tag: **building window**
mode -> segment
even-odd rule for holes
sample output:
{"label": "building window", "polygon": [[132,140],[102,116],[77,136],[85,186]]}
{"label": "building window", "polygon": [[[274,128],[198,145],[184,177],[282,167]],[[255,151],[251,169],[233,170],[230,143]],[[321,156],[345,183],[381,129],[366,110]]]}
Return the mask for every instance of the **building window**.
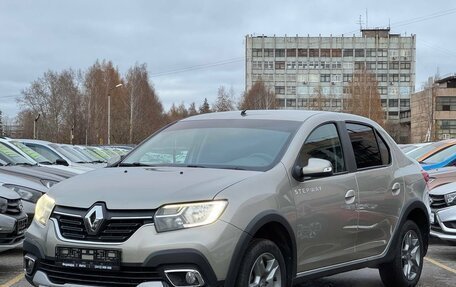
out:
{"label": "building window", "polygon": [[331,50],[329,49],[320,49],[320,57],[330,57],[331,55]]}
{"label": "building window", "polygon": [[287,70],[295,70],[296,68],[296,62],[294,61],[290,61],[288,62],[287,63]]}
{"label": "building window", "polygon": [[401,111],[400,114],[400,118],[402,119],[406,118],[410,118],[411,116],[411,112],[409,111]]}
{"label": "building window", "polygon": [[378,91],[380,95],[387,95],[388,89],[387,91],[387,87],[378,87]]}
{"label": "building window", "polygon": [[390,69],[393,70],[398,70],[399,68],[399,62],[390,62]]}
{"label": "building window", "polygon": [[264,57],[274,57],[274,50],[272,49],[264,49]]}
{"label": "building window", "polygon": [[390,76],[390,80],[393,82],[399,82],[399,74],[391,74]]}
{"label": "building window", "polygon": [[400,65],[401,69],[408,70],[412,69],[411,68],[411,63],[409,62],[402,62]]}
{"label": "building window", "polygon": [[286,99],[286,106],[289,107],[296,107],[296,99]]}
{"label": "building window", "polygon": [[377,74],[377,81],[380,82],[387,82],[388,80],[388,75],[386,74]]}
{"label": "building window", "polygon": [[280,107],[285,107],[285,99],[276,99],[277,106]]}
{"label": "building window", "polygon": [[257,70],[261,70],[262,68],[262,61],[252,61],[252,69]]}
{"label": "building window", "polygon": [[344,62],[343,65],[343,69],[347,70],[351,70],[351,72],[354,68],[354,63],[352,62]]}
{"label": "building window", "polygon": [[330,74],[321,74],[320,77],[320,82],[330,82],[331,76]]}
{"label": "building window", "polygon": [[284,70],[285,68],[285,62],[283,61],[276,61],[275,64],[275,69],[278,70]]}
{"label": "building window", "polygon": [[441,97],[436,97],[436,110],[439,111],[456,111],[456,97],[451,97],[445,96],[447,97],[439,96]]}
{"label": "building window", "polygon": [[275,57],[285,57],[285,49],[276,49],[275,52]]}
{"label": "building window", "polygon": [[263,53],[262,54],[262,49],[252,49],[252,56],[255,57],[262,57]]}
{"label": "building window", "polygon": [[355,62],[355,67],[354,65],[355,70],[364,70],[365,66],[365,62]]}
{"label": "building window", "polygon": [[366,49],[366,57],[376,57],[376,49]]}
{"label": "building window", "polygon": [[287,95],[296,95],[296,86],[287,86],[286,89]]}
{"label": "building window", "polygon": [[322,61],[321,64],[322,69],[327,69],[327,70],[331,69],[331,62],[328,62]]}
{"label": "building window", "polygon": [[331,56],[334,57],[341,57],[342,55],[342,50],[340,49],[332,49],[332,53]]}
{"label": "building window", "polygon": [[386,62],[377,62],[377,69],[387,70],[388,68],[388,63]]}
{"label": "building window", "polygon": [[386,106],[387,108],[387,99],[381,99],[381,106],[385,108]]}
{"label": "building window", "polygon": [[446,139],[455,138],[456,136],[456,120],[444,119],[446,120],[437,120],[436,123],[436,133],[438,138],[441,139]]}
{"label": "building window", "polygon": [[287,49],[286,51],[287,57],[296,57],[296,49]]}
{"label": "building window", "polygon": [[387,57],[388,55],[388,50],[386,49],[378,49],[377,52],[377,56],[380,57]]}
{"label": "building window", "polygon": [[286,94],[285,93],[285,87],[283,86],[275,86],[275,94],[282,95]]}
{"label": "building window", "polygon": [[332,63],[332,69],[341,69],[342,67],[342,66],[341,62],[337,61],[333,62]]}
{"label": "building window", "polygon": [[398,99],[389,99],[388,106],[391,107],[398,107]]}
{"label": "building window", "polygon": [[376,62],[367,62],[366,64],[366,68],[369,70],[375,70],[376,68]]}
{"label": "building window", "polygon": [[287,81],[291,82],[295,82],[296,80],[296,74],[290,74],[286,75],[286,77]]}
{"label": "building window", "polygon": [[343,93],[346,94],[351,94],[351,88],[348,86],[344,86],[343,89]]}
{"label": "building window", "polygon": [[343,52],[343,57],[353,57],[353,49],[344,49]]}
{"label": "building window", "polygon": [[263,62],[264,66],[264,69],[267,70],[273,70],[274,64],[274,62],[272,61],[265,61]]}
{"label": "building window", "polygon": [[400,102],[400,107],[409,108],[410,106],[410,100],[408,99],[401,99]]}
{"label": "building window", "polygon": [[307,54],[307,49],[298,49],[298,57],[307,57],[308,53]]}
{"label": "building window", "polygon": [[365,50],[363,49],[355,49],[355,57],[365,57]]}
{"label": "building window", "polygon": [[309,49],[309,57],[319,57],[319,49]]}
{"label": "building window", "polygon": [[343,74],[343,82],[352,82],[353,80],[353,74]]}
{"label": "building window", "polygon": [[343,81],[342,80],[342,75],[340,74],[332,74],[331,77],[331,82],[335,83]]}
{"label": "building window", "polygon": [[396,111],[390,111],[389,113],[388,111],[388,116],[391,118],[397,118],[398,116],[398,112]]}
{"label": "building window", "polygon": [[401,74],[400,77],[400,81],[403,82],[410,82],[410,75],[408,74]]}

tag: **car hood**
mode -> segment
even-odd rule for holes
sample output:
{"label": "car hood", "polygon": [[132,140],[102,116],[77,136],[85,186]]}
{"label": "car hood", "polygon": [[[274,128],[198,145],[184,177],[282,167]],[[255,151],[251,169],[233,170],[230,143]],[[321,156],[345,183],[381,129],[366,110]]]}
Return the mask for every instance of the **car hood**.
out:
{"label": "car hood", "polygon": [[18,193],[15,192],[7,188],[0,186],[0,198],[4,198],[10,200],[17,200],[21,198]]}
{"label": "car hood", "polygon": [[0,170],[0,186],[5,184],[21,186],[27,187],[32,189],[37,190],[43,193],[48,191],[48,190],[43,184],[21,177],[7,174],[3,173]]}
{"label": "car hood", "polygon": [[456,182],[452,182],[454,183],[450,183],[433,188],[429,193],[431,194],[429,195],[444,195],[449,193],[456,192]]}
{"label": "car hood", "polygon": [[453,167],[447,167],[439,168],[432,170],[428,171],[428,173],[431,177],[434,176],[450,176],[454,174],[456,174],[456,167],[452,166]]}
{"label": "car hood", "polygon": [[36,181],[38,180],[45,179],[54,181],[59,182],[67,178],[62,177],[55,174],[48,173],[49,168],[45,168],[40,166],[0,166],[0,173],[4,173],[21,177]]}
{"label": "car hood", "polygon": [[116,168],[104,168],[68,179],[51,188],[49,195],[55,199],[57,205],[84,208],[88,208],[97,202],[105,202],[108,209],[155,209],[165,204],[206,200],[212,199],[216,194],[229,186],[261,172],[220,169],[199,168],[161,167],[130,167],[126,168],[118,167]]}

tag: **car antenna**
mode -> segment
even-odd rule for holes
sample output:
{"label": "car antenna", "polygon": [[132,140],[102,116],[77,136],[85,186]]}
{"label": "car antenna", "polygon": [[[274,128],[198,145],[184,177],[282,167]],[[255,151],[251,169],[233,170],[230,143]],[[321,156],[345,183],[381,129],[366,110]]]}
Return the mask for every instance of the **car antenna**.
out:
{"label": "car antenna", "polygon": [[243,117],[247,115],[246,113],[247,109],[241,111],[241,116],[243,116]]}

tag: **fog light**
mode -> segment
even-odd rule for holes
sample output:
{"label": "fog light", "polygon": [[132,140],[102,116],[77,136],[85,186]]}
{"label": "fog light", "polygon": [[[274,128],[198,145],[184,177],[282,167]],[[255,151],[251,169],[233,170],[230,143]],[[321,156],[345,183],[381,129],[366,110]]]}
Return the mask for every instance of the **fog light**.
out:
{"label": "fog light", "polygon": [[195,287],[204,286],[205,283],[199,271],[192,269],[175,269],[171,270],[165,270],[165,273],[167,278],[174,287]]}
{"label": "fog light", "polygon": [[33,274],[36,260],[36,257],[28,254],[24,256],[24,270],[27,275],[31,275]]}

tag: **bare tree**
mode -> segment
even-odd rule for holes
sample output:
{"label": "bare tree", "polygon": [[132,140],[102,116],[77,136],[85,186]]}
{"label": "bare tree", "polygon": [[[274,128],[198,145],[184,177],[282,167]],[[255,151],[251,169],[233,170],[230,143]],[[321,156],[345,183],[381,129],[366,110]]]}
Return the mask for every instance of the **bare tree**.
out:
{"label": "bare tree", "polygon": [[354,71],[353,79],[349,86],[349,93],[343,98],[343,111],[349,113],[360,115],[371,119],[382,125],[384,124],[384,112],[381,105],[381,98],[378,89],[378,83],[375,75],[364,68],[363,70]]}
{"label": "bare tree", "polygon": [[239,107],[243,110],[248,109],[276,109],[276,95],[267,87],[263,81],[257,81],[248,91],[244,93],[243,97],[241,99]]}
{"label": "bare tree", "polygon": [[230,111],[234,109],[234,103],[233,92],[232,88],[229,92],[223,85],[219,87],[217,97],[215,102],[212,107],[213,112],[217,112]]}

